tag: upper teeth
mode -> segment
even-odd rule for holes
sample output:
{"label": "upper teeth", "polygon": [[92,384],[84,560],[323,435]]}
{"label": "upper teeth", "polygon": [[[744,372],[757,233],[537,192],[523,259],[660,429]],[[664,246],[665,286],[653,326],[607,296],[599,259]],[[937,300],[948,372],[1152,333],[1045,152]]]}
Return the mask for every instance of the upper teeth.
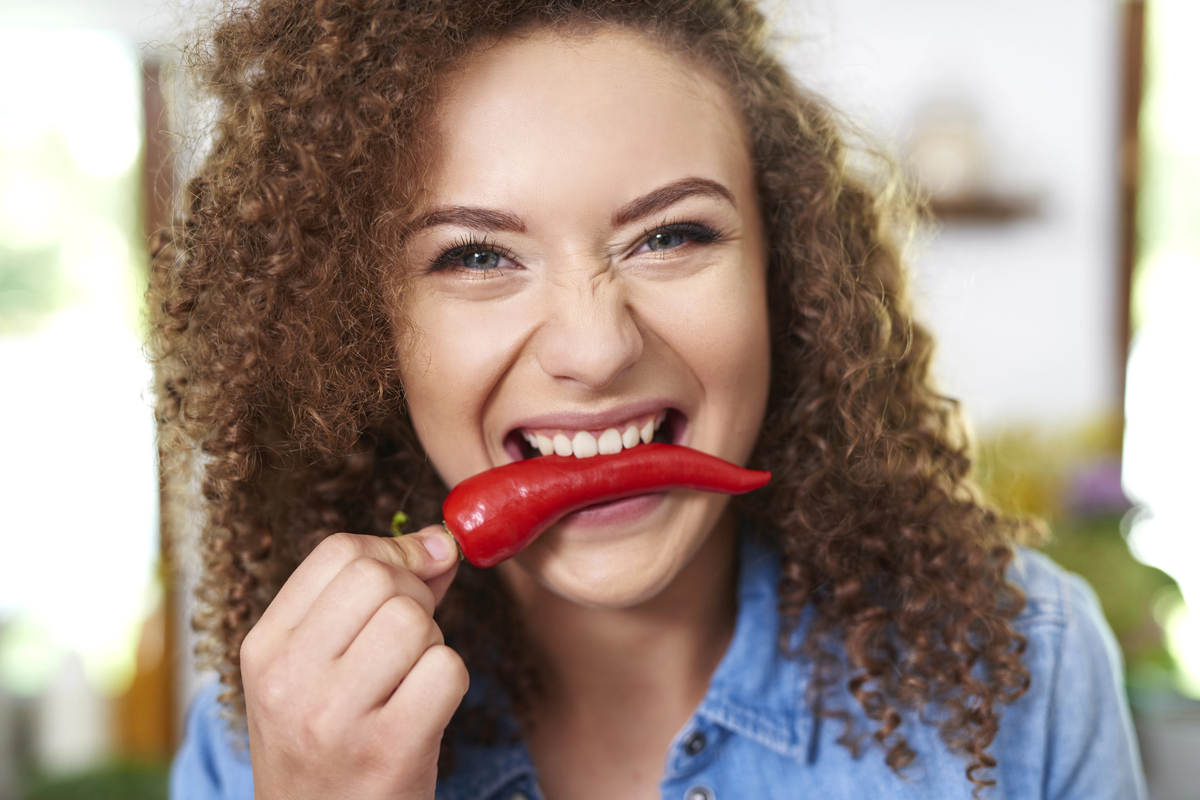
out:
{"label": "upper teeth", "polygon": [[553,434],[522,431],[522,435],[530,445],[545,455],[557,454],[561,456],[573,455],[579,458],[586,458],[601,454],[614,454],[642,443],[650,443],[657,429],[666,417],[665,412],[659,412],[639,428],[636,423],[628,423],[622,431],[616,427],[606,428],[598,437],[587,431],[570,432],[564,431]]}

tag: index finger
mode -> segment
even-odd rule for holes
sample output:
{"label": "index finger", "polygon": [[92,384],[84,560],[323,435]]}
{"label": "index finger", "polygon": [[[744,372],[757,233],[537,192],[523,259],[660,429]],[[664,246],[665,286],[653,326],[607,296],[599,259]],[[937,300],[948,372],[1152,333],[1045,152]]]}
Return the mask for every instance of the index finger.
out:
{"label": "index finger", "polygon": [[444,574],[456,565],[458,558],[457,543],[442,526],[431,526],[411,534],[394,538],[338,533],[327,538],[298,566],[266,610],[261,621],[291,629],[306,615],[321,592],[348,563],[360,558],[372,558],[407,570],[427,584]]}

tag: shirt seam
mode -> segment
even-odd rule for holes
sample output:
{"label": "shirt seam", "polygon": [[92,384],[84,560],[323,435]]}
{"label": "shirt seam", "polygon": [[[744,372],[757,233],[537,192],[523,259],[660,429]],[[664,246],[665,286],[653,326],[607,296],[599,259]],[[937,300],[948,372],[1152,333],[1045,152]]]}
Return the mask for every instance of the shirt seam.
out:
{"label": "shirt seam", "polygon": [[741,707],[732,701],[718,702],[709,701],[702,705],[697,711],[697,716],[701,716],[735,734],[755,742],[777,753],[793,758],[798,758],[798,754],[803,748],[792,740],[791,729],[768,720],[758,711]]}

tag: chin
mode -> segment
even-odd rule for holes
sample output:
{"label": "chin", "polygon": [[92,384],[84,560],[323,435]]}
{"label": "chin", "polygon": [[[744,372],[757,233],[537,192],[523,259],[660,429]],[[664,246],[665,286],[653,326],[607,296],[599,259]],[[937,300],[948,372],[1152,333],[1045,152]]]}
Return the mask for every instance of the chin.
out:
{"label": "chin", "polygon": [[679,568],[672,565],[647,565],[642,559],[611,557],[598,555],[585,558],[549,558],[545,562],[527,565],[518,559],[518,568],[527,572],[542,588],[574,604],[595,609],[622,609],[641,605],[659,595],[671,582]]}

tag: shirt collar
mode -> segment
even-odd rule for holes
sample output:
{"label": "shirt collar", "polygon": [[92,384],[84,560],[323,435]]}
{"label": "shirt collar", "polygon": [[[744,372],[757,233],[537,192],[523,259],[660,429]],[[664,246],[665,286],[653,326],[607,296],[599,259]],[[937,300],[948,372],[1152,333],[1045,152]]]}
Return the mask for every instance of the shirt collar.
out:
{"label": "shirt collar", "polygon": [[[757,532],[745,522],[741,526],[739,556],[738,609],[734,636],[710,683],[709,689],[695,714],[680,733],[668,754],[667,775],[685,769],[679,754],[683,740],[700,726],[710,724],[751,740],[775,752],[800,760],[807,757],[815,723],[805,698],[809,672],[796,660],[782,657],[779,652],[780,617],[776,592],[780,576],[780,558],[763,545]],[[457,743],[457,770],[438,786],[437,800],[486,800],[509,797],[518,788],[531,799],[541,798],[536,786],[536,772],[525,743],[485,747]],[[802,626],[791,639],[797,643],[803,635]]]}
{"label": "shirt collar", "polygon": [[[797,758],[806,757],[815,720],[805,699],[809,673],[798,660],[783,657],[779,652],[780,617],[777,592],[780,575],[780,556],[764,548],[756,531],[744,524],[741,536],[737,620],[734,636],[710,683],[709,690],[697,711],[697,715],[781,754]],[[802,627],[792,635],[792,643],[798,643],[803,635]]]}
{"label": "shirt collar", "polygon": [[540,800],[541,796],[536,787],[536,771],[524,742],[482,747],[458,741],[455,748],[456,768],[450,777],[439,783],[435,795],[435,800],[490,800],[495,797],[502,800],[523,795],[531,800]]}

